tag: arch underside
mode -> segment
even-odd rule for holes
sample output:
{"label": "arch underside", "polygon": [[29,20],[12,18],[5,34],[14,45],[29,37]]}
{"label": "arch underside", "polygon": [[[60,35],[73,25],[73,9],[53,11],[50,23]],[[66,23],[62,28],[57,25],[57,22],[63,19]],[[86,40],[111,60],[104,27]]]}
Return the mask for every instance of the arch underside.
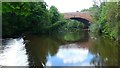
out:
{"label": "arch underside", "polygon": [[74,17],[75,18],[68,18],[70,19],[79,21],[83,23],[84,25],[85,23],[85,28],[88,28],[90,25],[90,21],[86,19]]}

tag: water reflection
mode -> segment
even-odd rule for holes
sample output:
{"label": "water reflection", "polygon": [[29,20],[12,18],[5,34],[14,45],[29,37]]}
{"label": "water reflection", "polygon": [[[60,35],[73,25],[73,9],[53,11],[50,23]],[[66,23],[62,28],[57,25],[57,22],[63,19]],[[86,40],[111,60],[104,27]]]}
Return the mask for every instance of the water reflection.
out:
{"label": "water reflection", "polygon": [[58,48],[60,44],[52,38],[48,36],[47,37],[45,36],[39,36],[41,37],[35,36],[30,36],[25,39],[29,39],[30,42],[26,44],[26,48],[29,56],[29,63],[30,61],[29,65],[32,66],[42,66],[44,64],[46,64],[44,63],[48,60],[46,60],[46,56],[49,54],[53,56],[54,55],[57,53]]}
{"label": "water reflection", "polygon": [[67,33],[62,33],[64,34],[60,36],[61,38],[62,39],[66,41],[76,41],[81,39],[82,37],[83,39],[84,34],[77,32],[65,32]]}
{"label": "water reflection", "polygon": [[70,43],[71,41],[71,43],[78,42],[87,42],[89,39],[89,35],[87,31],[79,31],[75,32],[61,32],[55,36],[58,37],[55,39],[59,40],[59,43],[61,40],[61,43],[66,44],[66,43]]}
{"label": "water reflection", "polygon": [[114,41],[109,39],[110,38],[99,37],[98,36],[96,40],[91,39],[91,41],[92,47],[89,48],[92,53],[95,54],[96,54],[96,56],[93,60],[93,65],[94,63],[97,67],[99,64],[99,66],[103,65],[101,66],[118,66],[118,54],[119,56],[118,51],[118,46],[117,42]]}
{"label": "water reflection", "polygon": [[68,44],[60,46],[57,53],[55,53],[57,54],[53,56],[49,55],[48,54],[47,59],[46,66],[92,66],[94,65],[90,64],[91,61],[94,57],[94,55],[90,53],[88,49],[84,48],[82,48],[78,45],[74,44]]}
{"label": "water reflection", "polygon": [[[118,44],[112,40],[111,40],[107,38],[102,37],[93,35],[90,34],[90,38],[87,32],[82,32],[84,33],[64,33],[52,36],[45,36],[47,35],[41,36],[26,36],[24,41],[22,38],[4,40],[3,43],[3,47],[2,45],[3,50],[0,50],[0,65],[13,66],[44,66],[42,65],[51,66],[117,66],[118,64]],[[69,38],[71,36],[73,37]],[[67,38],[66,35],[68,36]]]}
{"label": "water reflection", "polygon": [[[79,39],[74,41],[75,42],[66,40],[64,40],[63,37],[66,35],[60,36],[58,35],[59,37],[55,38],[53,36],[49,37],[48,36],[40,37],[36,37],[32,36],[27,38],[31,41],[30,42],[26,47],[30,56],[31,54],[31,58],[32,57],[35,63],[35,65],[39,65],[38,66],[43,64],[49,66],[111,66],[118,65],[118,51],[115,42],[106,38],[101,37],[89,38],[89,36],[84,36],[84,34],[82,39],[79,35]],[[62,39],[58,38],[61,37],[63,38]],[[34,64],[32,63],[29,65]],[[72,34],[75,35],[77,34]],[[87,35],[86,33],[85,35]],[[75,37],[74,35],[73,37]]]}

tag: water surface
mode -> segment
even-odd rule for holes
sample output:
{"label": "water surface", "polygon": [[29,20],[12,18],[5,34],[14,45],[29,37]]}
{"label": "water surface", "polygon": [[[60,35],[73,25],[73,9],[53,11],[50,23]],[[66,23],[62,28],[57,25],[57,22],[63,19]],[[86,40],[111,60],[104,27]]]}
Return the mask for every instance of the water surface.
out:
{"label": "water surface", "polygon": [[101,36],[96,36],[85,31],[86,32],[76,32],[72,33],[72,32],[61,33],[56,35],[50,36],[43,35],[41,36],[27,36],[23,39],[24,38],[18,38],[12,39],[14,38],[4,39],[3,41],[3,45],[0,46],[0,65],[5,66],[117,66],[118,64],[118,44],[114,41],[107,38],[105,38]]}

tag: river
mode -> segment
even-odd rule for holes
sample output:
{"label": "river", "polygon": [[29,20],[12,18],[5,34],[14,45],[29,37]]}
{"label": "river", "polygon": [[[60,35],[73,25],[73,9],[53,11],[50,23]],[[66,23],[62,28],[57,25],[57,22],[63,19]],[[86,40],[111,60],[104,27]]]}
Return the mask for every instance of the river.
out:
{"label": "river", "polygon": [[40,35],[42,36],[32,36],[34,35],[25,36],[25,38],[12,38],[2,39],[2,44],[0,47],[0,65],[5,66],[118,66],[118,44],[114,41],[104,37],[105,36],[97,36],[93,34],[86,31],[81,31],[83,32],[73,32],[75,33],[69,32],[62,33],[64,32],[62,32],[56,35],[56,34],[52,36]]}

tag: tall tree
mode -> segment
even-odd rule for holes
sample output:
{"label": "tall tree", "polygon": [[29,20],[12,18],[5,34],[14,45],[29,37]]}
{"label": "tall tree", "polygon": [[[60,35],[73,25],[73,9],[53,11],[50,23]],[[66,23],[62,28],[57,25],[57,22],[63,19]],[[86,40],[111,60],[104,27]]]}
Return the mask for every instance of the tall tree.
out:
{"label": "tall tree", "polygon": [[51,22],[54,23],[60,20],[60,15],[57,8],[55,6],[51,6],[49,11],[51,15]]}

